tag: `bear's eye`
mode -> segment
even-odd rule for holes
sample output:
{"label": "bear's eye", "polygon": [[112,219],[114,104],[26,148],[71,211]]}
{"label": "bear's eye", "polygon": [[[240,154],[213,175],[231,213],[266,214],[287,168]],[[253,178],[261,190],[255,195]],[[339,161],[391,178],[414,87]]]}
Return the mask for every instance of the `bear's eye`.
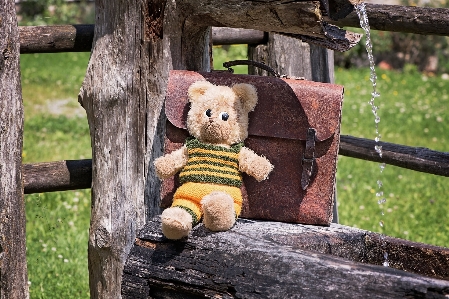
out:
{"label": "bear's eye", "polygon": [[220,117],[223,121],[227,121],[229,117],[229,114],[226,112],[222,112],[220,113]]}
{"label": "bear's eye", "polygon": [[212,113],[211,109],[207,109],[205,112],[205,113],[207,117],[211,117],[212,115]]}

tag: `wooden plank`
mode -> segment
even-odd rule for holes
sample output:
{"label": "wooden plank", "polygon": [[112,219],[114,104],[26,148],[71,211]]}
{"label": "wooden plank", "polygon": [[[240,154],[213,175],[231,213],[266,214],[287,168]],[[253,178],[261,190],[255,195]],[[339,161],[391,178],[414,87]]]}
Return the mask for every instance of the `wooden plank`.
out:
{"label": "wooden plank", "polygon": [[146,223],[147,218],[159,213],[159,194],[160,180],[156,179],[152,160],[162,154],[165,116],[162,110],[170,68],[210,71],[210,28],[194,26],[186,20],[177,2],[163,0],[141,1],[111,0],[106,4],[102,1],[96,1],[96,23],[91,57],[79,97],[80,104],[86,109],[92,143],[92,210],[88,249],[90,292],[91,298],[119,298],[123,267],[138,230]]}
{"label": "wooden plank", "polygon": [[[94,34],[94,25],[89,25],[63,25],[41,26],[19,26],[20,40],[20,50],[21,54],[38,53],[75,52],[90,52],[91,50]],[[247,29],[239,29],[214,27],[212,30],[212,40],[214,45],[247,44],[258,44],[266,42],[266,34],[262,31]]]}
{"label": "wooden plank", "polygon": [[[159,219],[155,219],[147,224],[138,236],[125,266],[122,293],[123,298],[265,298],[403,298],[409,296],[416,298],[445,298],[449,293],[449,281],[427,277],[387,267],[359,263],[351,260],[366,256],[363,247],[367,232],[350,229],[334,224],[329,228],[282,223],[241,220],[229,232],[211,233],[202,226],[197,226],[187,240],[175,242],[166,239],[161,235]],[[323,253],[337,252],[345,258]],[[316,244],[317,251],[309,245]],[[447,248],[445,264],[447,268]]]}
{"label": "wooden plank", "polygon": [[54,25],[50,26],[19,26],[20,46],[20,54],[35,53],[45,53],[68,52],[90,52],[91,50],[94,34],[94,25]]}
{"label": "wooden plank", "polygon": [[19,35],[14,0],[0,1],[0,283],[0,299],[29,298],[26,257],[25,227],[26,223],[25,214],[25,205],[23,197],[22,171],[23,125],[23,107],[21,91],[19,56]]}
{"label": "wooden plank", "polygon": [[[428,35],[440,35],[449,36],[449,8],[437,8],[410,6],[389,5],[377,4],[370,4],[366,3],[366,9],[371,29],[386,31],[404,32]],[[332,20],[329,18],[324,18],[330,23],[342,27],[360,27],[359,18],[354,10],[344,18],[337,21]]]}
{"label": "wooden plank", "polygon": [[[196,0],[191,3],[185,1],[178,4],[180,11],[187,15],[190,23],[200,27],[206,27],[211,26],[253,29],[257,31],[241,31],[242,36],[238,35],[231,38],[221,37],[222,43],[239,43],[248,38],[247,42],[252,43],[260,42],[260,33],[266,31],[276,31],[294,34],[297,38],[304,39],[331,48],[341,51],[347,50],[356,44],[360,39],[360,35],[351,33],[334,26],[322,22],[319,2],[313,1],[286,2],[282,1],[263,2],[259,1],[249,1],[242,3],[238,1],[229,1],[223,6],[221,1],[213,2],[197,2]],[[64,26],[29,26],[20,28],[21,46],[21,53],[40,53],[70,51],[90,51],[93,38],[93,25],[68,25]]]}
{"label": "wooden plank", "polygon": [[24,189],[25,194],[70,190],[91,188],[92,176],[92,159],[85,159],[83,160],[69,160],[30,164],[24,164],[23,167]]}
{"label": "wooden plank", "polygon": [[230,28],[224,27],[212,27],[212,41],[214,45],[222,45],[245,44],[259,44],[266,43],[267,39],[267,34],[263,31],[248,29]]}
{"label": "wooden plank", "polygon": [[226,1],[225,6],[221,0],[187,0],[179,4],[185,12],[191,22],[198,25],[224,27],[253,29],[268,32],[280,32],[293,35],[297,38],[331,49],[341,51],[345,51],[357,44],[360,39],[361,35],[352,33],[322,21],[322,5],[317,1],[284,1],[280,0],[268,1],[262,1],[254,0],[242,2],[238,0]]}
{"label": "wooden plank", "polygon": [[[405,146],[386,142],[379,142],[377,143],[373,140],[348,136],[340,136],[340,147],[339,154],[350,157],[371,161],[379,162],[397,166],[417,171],[444,176],[449,176],[449,153],[434,151],[426,148]],[[382,146],[382,158],[380,158],[378,154],[374,149],[374,145]]]}

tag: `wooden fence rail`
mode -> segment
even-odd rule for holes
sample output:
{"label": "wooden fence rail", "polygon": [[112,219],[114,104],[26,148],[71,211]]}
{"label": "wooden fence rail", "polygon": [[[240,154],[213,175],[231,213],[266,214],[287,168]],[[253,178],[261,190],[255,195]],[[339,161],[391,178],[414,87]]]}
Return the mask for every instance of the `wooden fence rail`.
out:
{"label": "wooden fence rail", "polygon": [[[72,52],[90,52],[94,36],[94,25],[64,25],[42,26],[23,26],[19,27],[20,39],[20,54],[43,53]],[[249,29],[217,28],[215,26],[212,31],[212,40],[215,45],[246,44],[258,44],[265,43],[267,38],[265,33],[261,31]]]}
{"label": "wooden fence rail", "polygon": [[[387,31],[406,32],[433,35],[442,35],[449,36],[449,9],[445,8],[412,7],[404,6],[367,4],[366,9],[369,16],[370,25],[371,29]],[[23,26],[19,27],[20,37],[20,53],[26,53],[78,52],[90,52],[94,34],[94,25],[58,25],[56,26]],[[262,31],[247,29],[234,29],[213,27],[213,43],[218,45],[227,44],[239,44],[243,43],[252,44],[264,43],[266,40],[266,36]],[[336,21],[329,18],[325,19],[330,23],[339,26],[359,27],[359,21],[357,13],[353,12],[343,19]]]}
{"label": "wooden fence rail", "polygon": [[[449,153],[435,151],[425,148],[407,146],[384,142],[377,143],[373,140],[342,135],[340,139],[340,145],[339,154],[342,155],[369,161],[380,162],[422,172],[449,177]],[[30,164],[23,165],[24,187],[25,194],[81,189],[90,188],[92,179],[92,160],[87,159],[83,160],[72,160]],[[383,155],[381,159],[374,149],[375,145],[382,145]]]}
{"label": "wooden fence rail", "polygon": [[[445,8],[438,8],[407,6],[390,5],[370,4],[366,4],[366,9],[369,19],[370,28],[376,30],[402,32],[430,35],[440,35],[449,36],[449,9]],[[346,17],[337,21],[327,19],[328,22],[338,26],[359,27],[359,18],[354,10]]]}

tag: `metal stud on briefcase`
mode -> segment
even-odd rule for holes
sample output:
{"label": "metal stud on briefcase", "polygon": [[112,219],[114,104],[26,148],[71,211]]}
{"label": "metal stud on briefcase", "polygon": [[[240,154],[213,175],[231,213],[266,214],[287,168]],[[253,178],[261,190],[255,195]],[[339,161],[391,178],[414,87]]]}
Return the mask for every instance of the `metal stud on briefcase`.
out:
{"label": "metal stud on briefcase", "polygon": [[[338,85],[300,80],[244,75],[235,75],[229,72],[215,72],[201,73],[189,71],[170,71],[165,107],[167,117],[165,147],[165,152],[170,152],[181,147],[188,135],[186,128],[186,118],[189,107],[187,96],[187,90],[194,81],[206,80],[214,84],[231,86],[238,83],[250,83],[256,87],[259,99],[256,108],[249,116],[249,135],[244,144],[259,154],[266,156],[275,167],[267,181],[257,182],[251,177],[244,175],[242,218],[247,218],[320,225],[329,225],[332,219],[333,198],[339,142],[343,87]],[[178,186],[178,178],[174,177],[163,181],[161,193],[161,207],[170,206],[174,192]]]}

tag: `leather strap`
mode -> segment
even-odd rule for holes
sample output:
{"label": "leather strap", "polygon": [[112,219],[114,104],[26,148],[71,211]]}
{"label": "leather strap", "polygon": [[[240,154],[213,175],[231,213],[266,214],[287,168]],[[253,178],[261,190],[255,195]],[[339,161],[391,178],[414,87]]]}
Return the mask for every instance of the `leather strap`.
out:
{"label": "leather strap", "polygon": [[302,160],[302,168],[303,168],[301,181],[301,185],[303,190],[307,190],[314,169],[315,159],[315,150],[316,130],[313,128],[308,128],[306,141],[306,145]]}

